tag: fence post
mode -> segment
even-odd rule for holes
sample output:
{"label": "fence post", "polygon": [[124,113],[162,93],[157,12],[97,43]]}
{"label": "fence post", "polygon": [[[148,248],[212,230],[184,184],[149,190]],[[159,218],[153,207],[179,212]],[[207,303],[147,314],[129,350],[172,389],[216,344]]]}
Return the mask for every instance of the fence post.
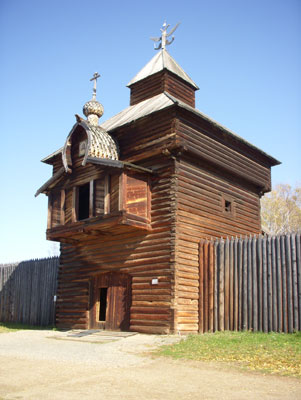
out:
{"label": "fence post", "polygon": [[204,333],[204,303],[203,305],[204,294],[203,290],[204,284],[204,240],[202,240],[199,244],[199,305],[198,310],[199,308],[199,331],[200,333]]}

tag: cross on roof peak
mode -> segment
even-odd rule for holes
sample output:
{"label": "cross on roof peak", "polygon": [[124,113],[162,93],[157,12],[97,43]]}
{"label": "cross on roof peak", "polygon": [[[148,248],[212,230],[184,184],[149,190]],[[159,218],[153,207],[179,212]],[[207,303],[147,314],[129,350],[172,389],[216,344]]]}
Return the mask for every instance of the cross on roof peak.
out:
{"label": "cross on roof peak", "polygon": [[176,30],[180,23],[177,23],[174,28],[173,27],[169,33],[167,33],[167,30],[170,26],[170,24],[167,24],[165,20],[161,28],[160,28],[162,35],[159,37],[151,37],[150,39],[156,42],[162,42],[157,46],[159,47],[155,47],[155,50],[159,50],[161,48],[164,50],[166,46],[171,44],[174,40],[174,36],[173,35],[171,40],[169,41],[167,38],[171,35],[172,35],[175,30]]}
{"label": "cross on roof peak", "polygon": [[97,72],[96,71],[93,75],[93,77],[89,80],[92,81],[94,80],[93,94],[92,99],[95,100],[96,98],[97,81],[97,80],[100,76],[101,75]]}

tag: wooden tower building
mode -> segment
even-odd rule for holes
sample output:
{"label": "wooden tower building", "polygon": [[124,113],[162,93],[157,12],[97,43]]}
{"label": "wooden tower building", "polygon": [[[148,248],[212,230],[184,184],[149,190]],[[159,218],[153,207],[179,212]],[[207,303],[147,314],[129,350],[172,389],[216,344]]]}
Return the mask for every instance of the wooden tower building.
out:
{"label": "wooden tower building", "polygon": [[161,48],[151,60],[128,84],[130,91],[130,106],[105,122],[98,123],[104,109],[96,99],[96,74],[93,98],[83,106],[86,119],[78,117],[62,148],[41,161],[53,166],[53,176],[36,192],[46,194],[49,198],[47,239],[61,242],[61,251],[56,312],[56,323],[59,328],[102,328],[150,333],[199,332],[199,243],[201,239],[260,233],[260,197],[271,188],[271,167],[280,163],[199,111],[195,107],[195,93],[197,86],[165,49],[166,41],[164,30]]}

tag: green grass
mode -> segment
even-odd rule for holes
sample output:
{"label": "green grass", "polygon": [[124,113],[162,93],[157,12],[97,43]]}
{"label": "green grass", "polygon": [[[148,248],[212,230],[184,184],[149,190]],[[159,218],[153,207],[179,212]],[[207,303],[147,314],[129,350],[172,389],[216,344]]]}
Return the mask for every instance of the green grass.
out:
{"label": "green grass", "polygon": [[248,369],[284,375],[288,375],[301,377],[301,332],[290,334],[273,333],[231,332],[223,332],[209,333],[201,335],[191,335],[177,344],[162,347],[159,352],[160,355],[172,357],[178,359],[184,359],[204,361],[213,361],[231,363],[236,366],[246,367]]}
{"label": "green grass", "polygon": [[42,330],[53,329],[53,327],[48,327],[34,326],[25,324],[15,323],[4,323],[0,322],[0,333],[15,332],[13,331],[24,330]]}

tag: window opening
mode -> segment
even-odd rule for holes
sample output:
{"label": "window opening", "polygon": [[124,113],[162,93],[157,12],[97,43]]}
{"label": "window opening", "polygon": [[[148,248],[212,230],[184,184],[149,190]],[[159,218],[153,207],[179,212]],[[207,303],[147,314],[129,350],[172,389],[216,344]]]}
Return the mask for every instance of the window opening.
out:
{"label": "window opening", "polygon": [[227,200],[225,200],[225,202],[224,206],[225,212],[231,213],[232,211],[232,202]]}
{"label": "window opening", "polygon": [[89,213],[90,193],[90,184],[88,183],[84,185],[79,187],[78,194],[78,220],[82,220],[88,218],[89,218]]}
{"label": "window opening", "polygon": [[99,291],[99,321],[106,321],[106,317],[107,301],[107,292],[108,288],[100,288]]}

